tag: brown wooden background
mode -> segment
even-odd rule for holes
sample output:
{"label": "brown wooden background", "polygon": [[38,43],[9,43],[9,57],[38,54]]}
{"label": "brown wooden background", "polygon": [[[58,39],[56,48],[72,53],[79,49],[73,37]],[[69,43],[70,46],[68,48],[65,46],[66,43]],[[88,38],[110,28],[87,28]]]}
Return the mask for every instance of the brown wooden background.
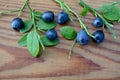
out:
{"label": "brown wooden background", "polygon": [[[22,48],[17,44],[17,40],[23,35],[11,29],[10,23],[13,18],[18,16],[16,15],[18,14],[12,14],[10,15],[0,15],[0,80],[120,80],[120,31],[119,33],[120,28],[120,24],[116,23],[114,27],[115,30],[119,36],[119,38],[115,40],[114,40],[112,35],[110,34],[108,30],[105,30],[106,39],[105,40],[102,44],[98,45],[97,45],[92,42],[88,45],[84,46],[77,44],[75,48],[71,59],[69,60],[67,57],[69,49],[72,43],[72,41],[65,40],[64,37],[63,39],[59,33],[59,38],[61,39],[61,43],[58,46],[46,48],[46,52],[45,50],[41,58],[35,58],[30,55],[26,48]],[[60,9],[56,3],[55,3],[51,0],[30,0],[31,7],[35,9],[43,12],[49,10],[54,11],[56,16],[59,11],[60,13]],[[19,9],[22,5],[24,1],[25,0],[2,0],[0,3],[0,11],[4,11],[8,10]],[[98,7],[105,3],[109,3],[117,0],[83,0],[93,7]],[[94,18],[90,13],[85,17],[83,18],[84,22],[89,26],[89,29],[91,33],[96,30],[92,25],[92,22]],[[79,13],[83,9],[77,4],[77,0],[63,0],[66,2],[75,10]],[[81,29],[77,20],[75,19],[74,18],[75,22],[73,23],[69,22],[67,25],[73,26],[77,31]],[[24,20],[29,18],[29,15],[27,10],[25,10],[22,17]],[[56,29],[59,32],[60,25],[58,25]]]}

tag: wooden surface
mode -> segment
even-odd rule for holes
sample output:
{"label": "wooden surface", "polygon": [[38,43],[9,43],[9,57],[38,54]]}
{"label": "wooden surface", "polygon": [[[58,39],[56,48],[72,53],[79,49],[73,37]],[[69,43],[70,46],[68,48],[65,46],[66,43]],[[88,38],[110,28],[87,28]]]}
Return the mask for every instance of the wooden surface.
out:
{"label": "wooden surface", "polygon": [[[17,40],[23,35],[19,33],[12,30],[10,24],[11,24],[11,20],[15,17],[17,17],[17,14],[12,14],[10,15],[0,15],[0,80],[120,80],[120,32],[119,33],[120,28],[120,24],[115,24],[114,28],[117,33],[119,37],[118,39],[114,40],[112,35],[110,34],[108,30],[105,30],[106,39],[105,40],[102,44],[98,45],[95,44],[91,41],[89,45],[84,46],[77,44],[74,49],[72,57],[70,60],[67,57],[69,49],[72,43],[72,41],[64,40],[66,39],[62,38],[60,34],[59,35],[61,42],[60,44],[54,47],[47,47],[45,52],[44,50],[43,55],[42,54],[41,58],[35,58],[30,55],[26,48],[22,48],[17,44]],[[60,13],[60,9],[57,4],[52,1],[53,0],[30,0],[31,7],[35,9],[43,12],[49,10],[54,11],[57,16],[58,11]],[[0,3],[0,11],[18,9],[23,5],[24,0],[2,0]],[[101,6],[102,4],[117,1],[115,0],[85,0],[88,4],[95,8]],[[85,17],[83,18],[84,22],[89,26],[89,29],[91,33],[96,30],[92,25],[92,22],[94,18],[90,13]],[[80,11],[83,9],[77,4],[77,0],[63,0],[66,2],[75,10],[80,13]],[[76,21],[73,23],[69,22],[68,25],[70,25],[74,27],[77,31],[81,29],[76,19],[73,19]],[[22,17],[24,20],[29,18],[29,15],[27,10],[25,10]],[[58,25],[56,29],[59,32],[60,25]]]}

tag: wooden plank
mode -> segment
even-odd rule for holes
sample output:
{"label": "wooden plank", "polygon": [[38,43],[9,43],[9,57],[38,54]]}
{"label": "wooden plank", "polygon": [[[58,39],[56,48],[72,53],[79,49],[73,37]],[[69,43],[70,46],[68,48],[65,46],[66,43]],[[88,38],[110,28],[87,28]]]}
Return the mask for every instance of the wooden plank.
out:
{"label": "wooden plank", "polygon": [[[88,45],[84,46],[77,44],[74,49],[73,52],[72,58],[70,59],[67,58],[68,53],[71,45],[73,41],[69,41],[64,39],[60,34],[58,35],[61,41],[62,42],[58,45],[54,47],[49,47],[44,51],[42,56],[39,58],[33,58],[29,53],[26,48],[22,48],[17,44],[17,40],[23,35],[17,32],[16,32],[11,29],[10,24],[11,20],[15,17],[17,17],[17,14],[13,14],[9,15],[0,15],[0,80],[120,80],[120,48],[119,50],[120,44],[120,37],[116,40],[114,40],[108,30],[105,30],[106,39],[105,40],[102,44],[98,45],[97,45],[92,42]],[[53,11],[56,16],[59,11],[60,13],[60,7],[55,3],[51,0],[30,0],[30,5],[35,9],[43,12],[49,10]],[[0,5],[0,11],[11,10],[20,8],[24,1],[25,0],[1,0]],[[117,0],[83,0],[87,3],[93,7],[98,7],[105,3],[109,3]],[[91,33],[96,30],[92,25],[92,22],[94,18],[90,13],[85,17],[83,18],[84,22],[89,26],[89,29]],[[83,9],[77,4],[77,0],[63,0],[67,3],[75,10],[80,13],[80,11]],[[72,26],[78,31],[81,29],[77,20],[76,21],[76,18],[74,23],[69,22],[68,25]],[[118,35],[120,36],[119,29],[120,31],[120,24],[115,24],[114,28]],[[29,15],[27,10],[25,10],[22,17],[24,20],[29,18]],[[60,25],[58,25],[56,29],[59,32]]]}

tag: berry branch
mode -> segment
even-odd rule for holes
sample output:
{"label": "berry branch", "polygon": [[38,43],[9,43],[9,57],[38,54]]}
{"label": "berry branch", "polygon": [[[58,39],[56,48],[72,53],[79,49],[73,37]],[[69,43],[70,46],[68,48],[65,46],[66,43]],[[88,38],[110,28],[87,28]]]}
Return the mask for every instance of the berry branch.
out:
{"label": "berry branch", "polygon": [[[79,4],[85,8],[86,8],[96,17],[97,17],[101,18],[104,24],[103,28],[105,25],[113,35],[115,39],[118,37],[118,36],[112,28],[114,26],[106,20],[97,10],[93,8],[88,5],[82,0],[80,0],[79,3]],[[117,4],[116,2],[115,4]]]}
{"label": "berry branch", "polygon": [[[89,36],[93,38],[95,37],[90,33],[89,32],[87,26],[86,26],[78,13],[70,8],[69,5],[64,2],[65,1],[59,0],[53,0],[60,5],[61,9],[67,12],[68,15],[69,13],[69,17],[72,22],[73,20],[72,15],[73,15],[78,19],[79,23],[79,25],[80,25],[82,29],[84,29]],[[69,52],[68,56],[69,60],[72,54],[72,51],[77,41],[76,42],[76,38],[72,45],[69,51]]]}
{"label": "berry branch", "polygon": [[[71,9],[64,1],[60,0],[53,0],[56,2],[60,5],[61,9],[65,10],[69,15],[70,16],[73,16],[70,14],[72,14],[76,17],[77,17],[78,20],[80,24],[81,28],[85,29],[85,30],[89,36],[93,37],[94,39],[94,36],[90,33],[89,32],[86,25],[85,25],[80,16],[77,12]],[[73,19],[70,20],[72,21]],[[73,17],[69,17],[71,18]]]}
{"label": "berry branch", "polygon": [[[57,32],[54,30],[50,30],[53,29],[57,26],[55,25],[57,25],[55,21],[54,23],[54,15],[53,12],[49,12],[49,10],[47,13],[47,11],[44,13],[37,11],[34,10],[34,8],[33,10],[29,4],[29,0],[25,0],[24,3],[21,8],[17,10],[13,10],[9,11],[0,12],[0,14],[10,14],[16,12],[18,12],[18,17],[13,19],[11,23],[11,27],[15,30],[22,32],[20,33],[24,33],[24,34],[18,41],[18,43],[20,46],[27,47],[29,52],[30,52],[32,56],[37,57],[39,55],[41,55],[41,51],[46,49],[44,48],[47,46],[54,46],[58,44],[59,43],[59,39],[57,37]],[[27,6],[30,15],[30,19],[28,20],[24,20],[24,21],[19,17],[21,16],[23,11]],[[52,14],[53,15],[52,17],[52,21],[50,23],[45,21],[46,20],[50,20],[51,18],[50,14]],[[54,37],[50,37],[52,36],[54,35]],[[46,17],[41,17],[44,16]],[[47,14],[47,18],[46,16]]]}

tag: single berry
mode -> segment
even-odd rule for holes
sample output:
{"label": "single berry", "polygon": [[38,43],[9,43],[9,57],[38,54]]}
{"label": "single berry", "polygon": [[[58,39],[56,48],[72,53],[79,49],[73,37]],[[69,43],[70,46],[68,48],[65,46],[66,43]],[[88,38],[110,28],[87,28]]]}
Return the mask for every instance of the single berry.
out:
{"label": "single berry", "polygon": [[102,27],[103,26],[103,22],[101,18],[97,17],[99,18],[94,19],[93,24],[95,27]]}
{"label": "single berry", "polygon": [[80,45],[81,44],[85,45],[89,43],[90,39],[90,38],[86,31],[84,30],[80,30],[77,34],[77,41]]}
{"label": "single berry", "polygon": [[51,11],[47,11],[43,13],[41,17],[45,22],[53,22],[54,20],[54,13]]}
{"label": "single berry", "polygon": [[55,40],[57,37],[57,33],[53,28],[52,30],[48,30],[46,33],[46,37],[50,40]]}
{"label": "single berry", "polygon": [[105,37],[104,32],[102,30],[99,30],[95,31],[92,35],[96,38],[92,38],[94,42],[99,43],[103,42]]}
{"label": "single berry", "polygon": [[57,17],[57,21],[59,24],[63,24],[69,21],[69,17],[67,13],[63,11],[59,13],[58,13]]}
{"label": "single berry", "polygon": [[18,18],[14,18],[11,23],[11,27],[15,30],[19,30],[18,31],[22,28],[24,24],[22,19],[17,17]]}

